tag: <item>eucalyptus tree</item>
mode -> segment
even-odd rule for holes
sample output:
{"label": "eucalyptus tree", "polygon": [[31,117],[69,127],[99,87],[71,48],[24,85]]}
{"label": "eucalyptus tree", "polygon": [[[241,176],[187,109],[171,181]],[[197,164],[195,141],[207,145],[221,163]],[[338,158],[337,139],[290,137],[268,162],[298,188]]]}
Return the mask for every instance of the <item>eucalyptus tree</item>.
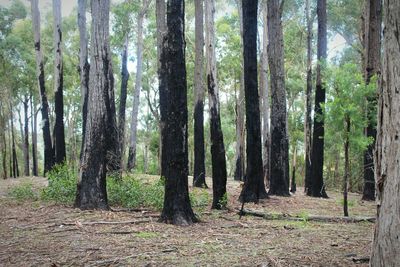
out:
{"label": "eucalyptus tree", "polygon": [[400,95],[398,92],[398,86],[400,82],[400,51],[399,47],[400,39],[399,35],[400,29],[400,1],[384,1],[383,8],[385,30],[383,34],[383,59],[381,81],[379,90],[378,111],[378,120],[377,135],[375,157],[375,176],[377,192],[377,218],[370,262],[370,266],[397,266],[400,260],[400,241],[399,237],[400,227],[400,215],[399,211],[400,201],[400,168],[398,161],[400,156],[399,141],[400,117]]}

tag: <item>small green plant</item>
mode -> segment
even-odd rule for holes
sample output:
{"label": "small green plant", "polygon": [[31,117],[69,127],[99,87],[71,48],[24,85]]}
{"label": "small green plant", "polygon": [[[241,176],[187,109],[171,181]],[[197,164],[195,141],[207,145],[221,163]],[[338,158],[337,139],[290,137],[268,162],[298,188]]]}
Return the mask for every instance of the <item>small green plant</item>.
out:
{"label": "small green plant", "polygon": [[[348,207],[353,207],[355,205],[355,201],[353,200],[349,200],[348,198],[348,204],[347,202]],[[340,199],[339,199],[336,201],[338,205],[343,206],[344,204],[344,199],[342,198]]]}
{"label": "small green plant", "polygon": [[200,210],[204,210],[209,204],[210,202],[210,198],[207,190],[206,190],[199,188],[193,188],[189,195],[192,207],[197,208]]}
{"label": "small green plant", "polygon": [[14,198],[19,201],[21,201],[34,200],[32,201],[38,200],[38,196],[37,192],[35,192],[33,188],[33,184],[29,182],[26,182],[14,187],[9,191],[8,195],[13,198]]}
{"label": "small green plant", "polygon": [[227,194],[226,191],[221,199],[220,198],[219,205],[223,208],[225,208],[227,206],[228,200]]}
{"label": "small green plant", "polygon": [[304,221],[302,222],[307,222],[309,218],[309,213],[307,211],[303,210],[302,210],[296,215]]}
{"label": "small green plant", "polygon": [[62,165],[57,165],[49,172],[48,177],[48,181],[49,183],[47,188],[43,189],[41,194],[41,198],[46,201],[53,201],[57,203],[66,204],[71,204],[74,202],[76,191],[76,179],[77,175],[71,167],[66,164],[60,164]]}

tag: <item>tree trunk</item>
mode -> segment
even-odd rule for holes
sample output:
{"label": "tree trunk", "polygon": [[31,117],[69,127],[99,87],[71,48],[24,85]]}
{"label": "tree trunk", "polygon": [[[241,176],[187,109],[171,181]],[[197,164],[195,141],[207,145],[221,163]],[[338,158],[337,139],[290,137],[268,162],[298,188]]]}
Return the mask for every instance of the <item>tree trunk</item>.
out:
{"label": "tree trunk", "polygon": [[29,176],[30,175],[29,164],[30,166],[29,147],[29,122],[28,111],[29,99],[26,97],[23,103],[24,109],[24,126],[23,135],[24,143],[23,141],[24,161],[24,174],[25,176]]}
{"label": "tree trunk", "polygon": [[54,153],[53,149],[50,129],[49,114],[49,109],[47,97],[45,87],[45,81],[44,68],[43,57],[41,48],[40,33],[40,14],[38,6],[38,0],[31,0],[32,23],[33,27],[34,37],[34,44],[36,56],[37,80],[41,98],[41,105],[42,127],[44,146],[44,173],[47,173],[53,167],[54,163]]}
{"label": "tree trunk", "polygon": [[17,156],[16,149],[15,141],[14,126],[13,120],[14,120],[13,116],[13,112],[11,106],[10,107],[10,112],[11,116],[10,121],[11,134],[12,150],[12,175],[14,178],[19,177],[19,169]]}
{"label": "tree trunk", "polygon": [[120,166],[123,166],[123,159],[125,144],[125,130],[126,110],[127,88],[128,87],[129,73],[127,68],[128,48],[128,44],[129,40],[128,33],[126,33],[124,45],[121,58],[122,63],[121,72],[121,78],[120,99],[118,121],[119,144],[120,146],[120,156],[119,158]]}
{"label": "tree trunk", "polygon": [[327,56],[327,27],[326,4],[326,0],[321,0],[317,2],[318,28],[318,42],[317,57],[318,61],[317,68],[317,78],[315,98],[314,123],[312,141],[311,163],[312,173],[310,181],[310,187],[312,189],[307,191],[308,195],[315,197],[320,197],[327,198],[323,177],[324,151],[324,121],[322,107],[325,103],[326,93],[322,75],[325,67]]}
{"label": "tree trunk", "polygon": [[163,124],[162,133],[162,174],[165,179],[165,188],[164,203],[160,221],[177,225],[189,225],[197,221],[192,209],[190,202],[188,190],[188,133],[187,122],[188,118],[187,103],[187,93],[186,74],[185,57],[184,16],[184,0],[168,0],[167,5],[167,31],[163,46],[163,50],[161,58],[161,72],[166,75],[164,82],[163,87],[160,86],[160,100],[161,120]]}
{"label": "tree trunk", "polygon": [[[240,181],[244,181],[245,175],[245,129],[245,125],[244,94],[244,75],[241,71],[239,80],[240,84],[238,97],[236,100],[236,140],[235,163],[234,180]],[[238,0],[236,2],[238,9],[240,24],[240,29],[242,49],[243,49],[243,43],[242,45],[243,35],[243,28],[242,7],[242,3]],[[241,65],[243,69],[243,59],[241,59]]]}
{"label": "tree trunk", "polygon": [[142,85],[143,59],[143,23],[145,15],[146,15],[150,0],[143,0],[142,7],[137,19],[137,51],[136,56],[137,64],[136,69],[135,88],[133,104],[131,119],[130,140],[128,158],[127,169],[130,171],[136,167],[136,156],[137,134],[138,114],[140,102],[140,93]]}
{"label": "tree trunk", "polygon": [[254,0],[242,0],[243,29],[247,29],[243,33],[243,41],[244,47],[243,51],[244,65],[244,85],[246,112],[246,128],[247,132],[246,139],[246,153],[247,163],[245,184],[241,193],[240,198],[242,202],[255,202],[268,196],[265,188],[263,176],[262,151],[261,140],[260,117],[258,87],[257,60],[257,15],[258,1]]}
{"label": "tree trunk", "polygon": [[400,141],[399,137],[400,121],[400,96],[399,92],[400,76],[400,5],[400,1],[384,1],[383,10],[385,28],[383,38],[383,57],[381,81],[380,82],[378,106],[378,119],[377,136],[375,154],[375,175],[377,195],[377,222],[375,227],[375,231],[370,266],[398,266],[400,259],[400,214],[399,210],[400,204],[400,166],[398,162],[400,155]]}
{"label": "tree trunk", "polygon": [[37,149],[37,115],[39,110],[35,111],[34,109],[33,98],[31,95],[31,128],[32,134],[31,132],[32,150],[32,175],[34,176],[38,176],[38,168]]}
{"label": "tree trunk", "polygon": [[109,91],[113,81],[110,76],[111,72],[111,54],[109,42],[109,12],[110,4],[109,0],[91,0],[91,13],[97,16],[92,16],[91,45],[91,55],[90,62],[92,62],[89,77],[88,111],[86,123],[86,132],[83,147],[83,151],[80,166],[80,171],[77,188],[77,193],[75,202],[75,206],[83,210],[88,209],[108,209],[107,193],[106,188],[106,175],[107,153],[109,147],[107,143],[108,139],[107,127],[109,124],[110,96]]}
{"label": "tree trunk", "polygon": [[61,0],[53,0],[53,6],[54,28],[53,35],[54,33],[54,49],[55,53],[54,64],[54,80],[55,102],[55,114],[54,137],[54,143],[55,163],[59,164],[64,162],[66,158],[65,131],[64,133],[64,114],[63,91],[63,71],[62,48],[62,31],[61,24],[62,26],[61,9]]}
{"label": "tree trunk", "polygon": [[194,75],[195,91],[194,123],[194,165],[193,186],[198,187],[203,187],[208,188],[205,179],[205,160],[204,137],[204,71],[204,38],[203,15],[203,0],[195,0],[195,71]]}
{"label": "tree trunk", "polygon": [[345,158],[345,170],[343,182],[343,206],[344,216],[348,217],[349,216],[348,211],[348,188],[349,168],[349,147],[350,127],[350,119],[349,115],[346,115],[345,121],[346,129],[345,142],[344,146]]}
{"label": "tree trunk", "polygon": [[224,207],[222,201],[226,193],[226,188],[227,176],[226,165],[225,150],[221,125],[220,116],[219,93],[216,65],[215,42],[215,27],[214,23],[215,13],[215,0],[207,0],[205,3],[206,38],[207,75],[207,82],[210,116],[210,132],[211,148],[212,168],[213,196],[212,209],[220,209]]}
{"label": "tree trunk", "polygon": [[80,61],[79,65],[80,81],[81,96],[82,116],[82,134],[81,155],[82,157],[83,150],[83,146],[85,138],[86,131],[87,109],[88,98],[89,88],[89,76],[90,66],[88,62],[88,41],[86,25],[86,0],[78,0],[78,15],[77,13],[78,18],[79,40],[80,44],[79,57]]}
{"label": "tree trunk", "polygon": [[312,141],[311,136],[312,128],[311,113],[312,91],[312,37],[312,26],[313,22],[310,16],[310,0],[306,0],[307,39],[307,70],[306,93],[306,110],[304,128],[304,132],[305,140],[304,138],[305,161],[305,179],[304,192],[309,195],[311,176],[311,153]]}
{"label": "tree trunk", "polygon": [[[364,67],[365,65],[364,75],[366,86],[371,82],[371,78],[379,72],[381,53],[381,44],[382,4],[382,0],[369,0],[365,2],[365,34],[364,45],[365,49],[364,60],[365,60]],[[373,151],[375,144],[376,132],[375,117],[376,95],[373,95],[367,99],[367,113],[368,125],[365,130],[366,136],[373,139],[375,141],[370,144],[364,154],[364,187],[362,200],[370,201],[375,200],[375,186],[373,162]]]}
{"label": "tree trunk", "polygon": [[7,167],[7,148],[6,133],[5,128],[6,130],[6,119],[4,114],[1,110],[3,107],[2,103],[1,105],[0,103],[0,112],[2,113],[1,116],[3,130],[0,134],[2,145],[1,144],[2,159],[3,177],[3,179],[7,179],[8,178]]}
{"label": "tree trunk", "polygon": [[262,125],[263,125],[262,129],[263,159],[263,166],[264,180],[269,182],[270,176],[270,144],[269,121],[269,96],[268,73],[268,24],[268,16],[267,1],[263,1],[262,9],[263,27],[263,48],[262,53],[260,57],[260,69],[261,67],[260,76],[260,94],[262,102],[261,109]]}
{"label": "tree trunk", "polygon": [[268,55],[270,71],[271,93],[271,156],[270,163],[271,167],[270,176],[270,186],[269,193],[274,195],[289,196],[289,149],[287,129],[286,93],[285,86],[284,55],[283,47],[282,16],[283,0],[272,0],[268,2],[268,38],[269,42],[268,49]]}
{"label": "tree trunk", "polygon": [[294,144],[293,156],[292,165],[292,172],[291,187],[290,191],[291,193],[295,193],[297,189],[296,181],[296,177],[297,153],[297,149],[296,145],[298,144]]}

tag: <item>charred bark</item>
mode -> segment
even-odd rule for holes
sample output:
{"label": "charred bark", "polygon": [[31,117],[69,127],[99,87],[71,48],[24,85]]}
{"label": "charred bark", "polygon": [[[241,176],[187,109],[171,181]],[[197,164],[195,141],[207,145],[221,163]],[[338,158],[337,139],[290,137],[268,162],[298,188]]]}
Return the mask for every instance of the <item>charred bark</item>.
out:
{"label": "charred bark", "polygon": [[161,58],[161,68],[166,76],[164,87],[160,87],[160,100],[161,120],[164,124],[162,130],[162,174],[165,178],[165,188],[164,203],[160,221],[177,225],[189,225],[197,221],[192,209],[190,202],[188,190],[188,136],[187,123],[188,119],[187,102],[187,93],[185,55],[184,20],[184,0],[168,0],[167,5],[167,32],[164,40],[163,51]]}
{"label": "charred bark", "polygon": [[272,0],[268,2],[268,54],[270,74],[271,92],[271,132],[270,185],[269,194],[285,196],[289,196],[289,149],[287,127],[286,93],[285,84],[284,56],[283,45],[282,16],[283,0]]}
{"label": "charred bark", "polygon": [[350,128],[350,119],[349,115],[346,115],[345,119],[346,131],[344,148],[345,156],[345,170],[343,182],[343,206],[344,216],[348,217],[349,216],[348,209],[348,188],[349,168],[349,148]]}
{"label": "charred bark", "polygon": [[318,28],[318,42],[317,57],[318,61],[317,68],[317,79],[315,97],[314,122],[312,141],[311,164],[312,174],[309,181],[311,190],[306,193],[310,196],[327,198],[328,197],[325,190],[325,185],[323,179],[324,149],[324,120],[322,106],[325,102],[326,97],[325,84],[323,80],[323,71],[325,67],[327,56],[327,27],[326,4],[326,0],[321,0],[317,2]]}
{"label": "charred bark", "polygon": [[25,177],[30,175],[29,164],[30,166],[29,146],[29,117],[28,115],[29,99],[27,98],[26,97],[23,103],[24,111],[24,118],[23,141],[24,162],[24,173]]}
{"label": "charred bark", "polygon": [[91,0],[91,13],[97,16],[92,16],[91,45],[91,57],[90,61],[93,63],[90,69],[90,75],[88,101],[88,111],[86,123],[86,132],[83,147],[83,151],[81,159],[75,206],[83,210],[88,209],[99,209],[108,210],[108,206],[106,186],[106,176],[107,154],[109,148],[108,139],[110,108],[110,91],[113,81],[110,76],[112,72],[110,69],[111,53],[109,43],[109,12],[110,4],[109,0]]}
{"label": "charred bark", "polygon": [[244,65],[244,84],[246,115],[246,128],[247,132],[246,139],[246,155],[247,163],[245,184],[240,195],[241,202],[258,202],[259,199],[267,198],[268,196],[265,188],[263,176],[262,149],[261,142],[260,115],[258,89],[257,58],[257,15],[258,1],[252,0],[242,0],[243,29],[247,29],[243,33],[243,41],[244,47],[243,51]]}

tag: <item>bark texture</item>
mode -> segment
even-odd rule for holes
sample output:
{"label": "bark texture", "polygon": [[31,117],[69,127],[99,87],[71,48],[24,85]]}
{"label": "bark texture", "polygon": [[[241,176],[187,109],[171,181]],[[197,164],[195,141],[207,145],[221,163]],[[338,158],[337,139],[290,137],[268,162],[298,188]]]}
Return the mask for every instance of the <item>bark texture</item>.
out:
{"label": "bark texture", "polygon": [[327,198],[323,177],[324,151],[324,122],[322,106],[325,102],[326,97],[325,84],[323,81],[323,72],[327,57],[327,27],[326,4],[326,0],[321,0],[317,2],[318,28],[318,42],[317,57],[318,61],[317,68],[317,79],[315,97],[314,122],[312,141],[311,164],[312,173],[310,181],[310,186],[311,190],[308,190],[307,195],[315,197],[320,197]]}
{"label": "bark texture", "polygon": [[[239,79],[239,93],[237,94],[235,93],[237,96],[235,105],[236,107],[236,142],[235,159],[235,163],[234,180],[240,181],[244,181],[245,175],[245,117],[244,82],[244,75],[241,71]],[[243,48],[243,28],[242,3],[238,0],[236,0],[236,4],[238,9],[240,25],[241,43]],[[243,68],[243,59],[241,59],[241,65]]]}
{"label": "bark texture", "polygon": [[165,178],[165,187],[164,204],[161,216],[159,221],[179,225],[189,225],[197,221],[192,209],[190,202],[188,188],[188,124],[186,71],[185,60],[184,13],[184,0],[168,0],[167,5],[167,30],[163,45],[162,59],[161,67],[166,76],[164,87],[160,87],[160,100],[161,120],[163,124],[162,131],[162,174]]}
{"label": "bark texture", "polygon": [[257,17],[258,1],[252,0],[242,0],[243,30],[243,40],[244,48],[243,52],[244,64],[244,81],[246,113],[246,128],[247,132],[246,141],[246,155],[247,163],[245,184],[241,193],[240,198],[242,202],[258,202],[258,200],[267,197],[267,193],[264,185],[262,155],[260,117],[258,86],[257,59]]}
{"label": "bark texture", "polygon": [[215,0],[207,0],[205,4],[206,37],[207,74],[207,82],[210,116],[210,130],[212,166],[213,196],[212,209],[220,209],[224,206],[223,201],[224,196],[226,196],[226,189],[227,175],[226,166],[225,149],[220,117],[219,94],[216,65],[215,40],[215,27],[214,23],[215,15]]}
{"label": "bark texture", "polygon": [[136,155],[137,133],[138,116],[140,101],[140,93],[142,85],[143,61],[143,22],[151,0],[143,0],[141,10],[137,18],[137,49],[136,56],[137,64],[136,69],[135,88],[134,95],[132,112],[131,117],[130,142],[129,147],[127,169],[132,171],[136,166]]}
{"label": "bark texture", "polygon": [[53,167],[54,163],[54,151],[53,151],[51,135],[49,117],[49,108],[45,86],[45,81],[44,68],[43,57],[41,48],[40,33],[40,14],[38,6],[38,0],[32,0],[31,5],[32,21],[34,37],[34,44],[36,55],[36,64],[38,85],[40,94],[41,104],[42,128],[44,147],[44,173],[47,173]]}
{"label": "bark texture", "polygon": [[205,90],[204,85],[204,24],[203,0],[195,0],[195,68],[194,79],[195,95],[194,118],[194,163],[193,186],[198,187],[203,187],[208,188],[205,179],[205,162],[204,127],[204,94]]}
{"label": "bark texture", "polygon": [[108,144],[108,132],[110,98],[109,91],[113,81],[110,77],[111,57],[109,42],[109,12],[110,4],[109,0],[91,0],[91,13],[97,16],[92,16],[91,45],[90,61],[92,62],[89,77],[88,111],[86,123],[86,132],[83,147],[83,151],[81,159],[75,206],[81,209],[108,209],[106,185],[106,171]]}
{"label": "bark texture", "polygon": [[39,110],[34,110],[36,109],[34,104],[33,103],[34,101],[32,95],[31,97],[31,140],[32,144],[31,149],[32,147],[32,175],[34,176],[38,176],[38,168],[37,149],[37,115]]}
{"label": "bark texture", "polygon": [[380,78],[380,82],[378,106],[378,121],[376,146],[375,155],[375,175],[377,195],[377,222],[375,227],[375,231],[370,266],[398,266],[400,259],[400,169],[399,161],[400,155],[400,95],[399,91],[400,77],[400,1],[384,1],[383,10],[384,17],[383,54],[382,74]]}
{"label": "bark texture", "polygon": [[28,111],[29,103],[29,99],[26,97],[23,103],[24,111],[24,119],[23,140],[23,144],[24,164],[24,174],[25,176],[29,176],[30,172],[29,167],[30,163],[29,148],[29,120]]}
{"label": "bark texture", "polygon": [[343,208],[344,216],[348,217],[349,216],[348,209],[348,188],[349,168],[349,148],[350,128],[350,123],[351,123],[349,115],[346,115],[345,120],[346,131],[344,148],[345,156],[345,170],[343,182]]}
{"label": "bark texture", "polygon": [[62,48],[62,30],[61,23],[62,25],[61,10],[61,0],[53,0],[53,12],[54,22],[53,27],[54,49],[55,53],[54,64],[54,80],[55,102],[55,115],[54,134],[53,138],[54,144],[55,164],[59,164],[65,161],[66,157],[65,133],[64,130],[64,114],[63,91],[63,71]]}
{"label": "bark texture", "polygon": [[286,91],[285,86],[284,55],[283,47],[282,16],[283,1],[279,0],[272,0],[268,2],[268,55],[270,72],[271,92],[271,154],[270,163],[271,167],[270,174],[270,186],[269,193],[274,195],[289,196],[289,149],[287,129]]}
{"label": "bark texture", "polygon": [[[367,85],[371,82],[371,78],[378,73],[380,68],[381,46],[382,0],[369,0],[365,2],[365,34],[364,43],[365,51],[364,58],[365,62],[364,64],[365,68],[364,73],[365,82]],[[375,185],[374,174],[373,151],[375,145],[376,131],[375,117],[375,108],[377,100],[375,95],[367,98],[367,113],[368,125],[365,131],[366,136],[374,140],[373,144],[370,144],[364,154],[364,179],[363,200],[375,200]]]}
{"label": "bark texture", "polygon": [[306,9],[307,31],[307,63],[306,98],[306,110],[304,128],[304,132],[305,140],[304,138],[305,164],[305,182],[304,191],[307,195],[310,188],[310,183],[312,170],[311,169],[311,156],[312,140],[311,136],[312,130],[311,111],[312,97],[312,40],[313,36],[312,31],[312,26],[313,22],[311,18],[310,9],[310,0],[306,0]]}

